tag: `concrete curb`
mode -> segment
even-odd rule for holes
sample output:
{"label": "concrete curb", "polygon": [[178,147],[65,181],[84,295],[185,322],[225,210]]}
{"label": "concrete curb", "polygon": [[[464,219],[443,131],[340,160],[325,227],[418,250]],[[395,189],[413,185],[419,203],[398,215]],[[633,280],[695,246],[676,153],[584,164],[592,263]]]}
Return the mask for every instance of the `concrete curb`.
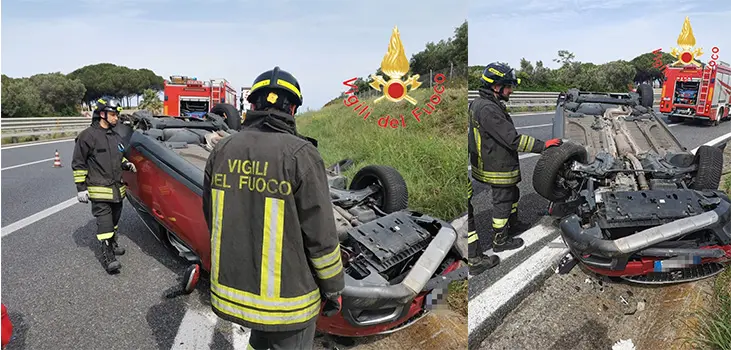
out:
{"label": "concrete curb", "polygon": [[[568,248],[553,248],[552,245],[563,243],[563,238],[559,237],[553,241],[523,262],[510,272],[470,301],[468,307],[468,349],[478,348],[483,341],[503,322],[504,317],[514,310],[523,300],[537,290],[554,273],[554,265],[564,256],[569,253]],[[536,266],[544,266],[541,268],[533,268]]]}

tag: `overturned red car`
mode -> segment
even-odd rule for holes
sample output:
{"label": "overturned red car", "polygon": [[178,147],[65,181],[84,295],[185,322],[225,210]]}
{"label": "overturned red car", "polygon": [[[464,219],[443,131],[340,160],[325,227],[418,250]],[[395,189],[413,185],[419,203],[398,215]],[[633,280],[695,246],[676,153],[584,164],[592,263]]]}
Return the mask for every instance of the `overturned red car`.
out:
{"label": "overturned red car", "polygon": [[[458,240],[456,230],[447,222],[407,209],[408,197],[406,185],[400,174],[392,167],[372,165],[360,169],[346,188],[347,179],[339,172],[353,163],[342,161],[327,169],[333,210],[340,241],[346,281],[341,311],[332,317],[320,316],[317,325],[319,332],[341,336],[364,336],[394,332],[412,324],[430,312],[427,296],[435,288],[445,288],[450,281],[467,278],[466,243]],[[126,140],[126,157],[136,165],[137,173],[123,174],[127,187],[127,199],[154,236],[192,264],[208,272],[210,265],[210,236],[202,210],[203,171],[210,151],[217,140],[237,132],[228,127],[223,116],[238,113],[232,105],[218,104],[201,120],[164,116],[155,116],[145,110],[137,112],[115,128]]]}

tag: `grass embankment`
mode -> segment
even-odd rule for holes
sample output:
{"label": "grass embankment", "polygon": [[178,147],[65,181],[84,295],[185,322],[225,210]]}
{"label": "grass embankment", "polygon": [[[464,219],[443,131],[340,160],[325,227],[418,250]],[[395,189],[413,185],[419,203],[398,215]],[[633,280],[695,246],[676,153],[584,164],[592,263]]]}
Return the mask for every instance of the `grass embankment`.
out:
{"label": "grass embankment", "polygon": [[66,138],[72,138],[77,136],[79,134],[76,132],[69,132],[65,133],[59,133],[43,135],[33,136],[7,137],[3,137],[1,140],[1,144],[16,144],[30,142],[52,140]]}
{"label": "grass embankment", "polygon": [[[410,208],[446,220],[451,220],[466,210],[467,158],[467,98],[466,89],[450,88],[441,93],[441,101],[430,115],[422,112],[419,123],[412,114],[413,105],[405,101],[397,104],[384,100],[374,105],[373,99],[364,100],[373,111],[366,121],[349,107],[342,103],[325,107],[318,111],[305,113],[297,117],[297,126],[300,133],[318,139],[319,149],[327,166],[345,158],[353,159],[354,165],[344,173],[350,178],[363,166],[374,164],[391,166],[399,171],[407,183]],[[395,129],[378,127],[378,119],[387,115],[397,118],[401,124],[400,115],[404,117],[406,126]],[[417,106],[423,108],[434,91],[428,88],[410,93],[418,102]]]}
{"label": "grass embankment", "polygon": [[[385,100],[375,104],[372,98],[364,101],[373,111],[366,121],[352,109],[358,104],[348,107],[342,102],[327,106],[318,111],[305,113],[297,117],[297,126],[300,133],[318,139],[319,150],[327,166],[345,158],[354,160],[354,165],[343,173],[350,179],[363,166],[374,164],[392,166],[400,172],[407,183],[410,208],[449,221],[466,211],[467,159],[467,90],[464,86],[448,88],[440,95],[441,101],[430,115],[422,112],[419,123],[412,115],[413,105],[405,101],[398,104]],[[466,317],[468,284],[466,280],[450,283],[447,301],[451,308]],[[395,129],[378,127],[378,119],[387,115],[400,119],[400,114],[405,118],[406,126]],[[431,109],[425,104],[434,91],[426,87],[409,94],[418,101],[417,107]]]}

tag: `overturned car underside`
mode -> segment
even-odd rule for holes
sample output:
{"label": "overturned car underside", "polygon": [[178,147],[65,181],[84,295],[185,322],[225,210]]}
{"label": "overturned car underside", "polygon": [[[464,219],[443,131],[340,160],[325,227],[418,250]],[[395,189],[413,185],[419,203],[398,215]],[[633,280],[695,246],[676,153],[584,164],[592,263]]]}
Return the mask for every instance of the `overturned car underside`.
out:
{"label": "overturned car underside", "polygon": [[[346,286],[343,292],[343,308],[336,316],[318,318],[318,329],[325,333],[344,336],[361,336],[393,332],[412,324],[428,312],[427,295],[434,288],[445,287],[450,281],[467,278],[467,266],[460,267],[466,256],[466,246],[460,245],[455,229],[445,221],[408,210],[408,195],[405,181],[395,169],[386,166],[372,165],[358,169],[347,187],[347,178],[340,173],[352,164],[352,160],[344,160],[326,169],[337,232],[340,239]],[[237,131],[229,129],[213,110],[204,121],[190,121],[138,112],[126,124],[132,128],[123,132],[128,140],[129,158],[135,162],[139,172],[124,179],[129,183],[128,198],[140,216],[156,237],[184,258],[208,271],[210,266],[210,236],[200,209],[204,170],[209,153],[219,140]],[[155,207],[156,203],[173,206],[175,201],[186,202],[167,211],[186,210],[191,219],[190,226],[179,222],[167,222]],[[175,199],[154,198],[156,187],[171,189],[166,193],[175,193]]]}
{"label": "overturned car underside", "polygon": [[729,198],[722,192],[717,190],[723,166],[723,153],[721,149],[708,146],[700,146],[695,154],[684,149],[653,109],[651,101],[634,93],[621,96],[580,92],[571,89],[565,99],[559,101],[554,126],[554,136],[567,140],[562,146],[546,149],[534,169],[533,185],[537,192],[552,202],[549,211],[551,215],[560,218],[561,234],[574,256],[589,269],[600,274],[619,277],[638,283],[672,283],[690,281],[715,275],[731,260],[731,214]]}

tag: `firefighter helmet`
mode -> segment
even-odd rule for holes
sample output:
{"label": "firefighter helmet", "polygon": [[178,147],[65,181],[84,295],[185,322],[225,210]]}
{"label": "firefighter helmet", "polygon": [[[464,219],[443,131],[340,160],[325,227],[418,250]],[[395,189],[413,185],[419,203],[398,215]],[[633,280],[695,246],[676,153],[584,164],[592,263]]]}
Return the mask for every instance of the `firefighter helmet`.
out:
{"label": "firefighter helmet", "polygon": [[520,79],[516,77],[515,70],[510,67],[509,65],[497,62],[493,62],[486,66],[482,74],[481,80],[484,87],[489,88],[495,85],[508,86],[512,86],[514,87],[520,84]]}
{"label": "firefighter helmet", "polygon": [[267,102],[273,105],[281,107],[277,93],[284,92],[286,102],[291,105],[302,106],[302,97],[299,84],[296,78],[288,72],[281,70],[278,66],[273,69],[265,72],[261,74],[255,79],[248,96],[247,101],[255,105],[262,102]]}
{"label": "firefighter helmet", "polygon": [[95,113],[98,114],[103,111],[110,111],[120,113],[122,112],[122,108],[118,101],[111,99],[107,99],[101,98],[97,100],[95,109]]}

